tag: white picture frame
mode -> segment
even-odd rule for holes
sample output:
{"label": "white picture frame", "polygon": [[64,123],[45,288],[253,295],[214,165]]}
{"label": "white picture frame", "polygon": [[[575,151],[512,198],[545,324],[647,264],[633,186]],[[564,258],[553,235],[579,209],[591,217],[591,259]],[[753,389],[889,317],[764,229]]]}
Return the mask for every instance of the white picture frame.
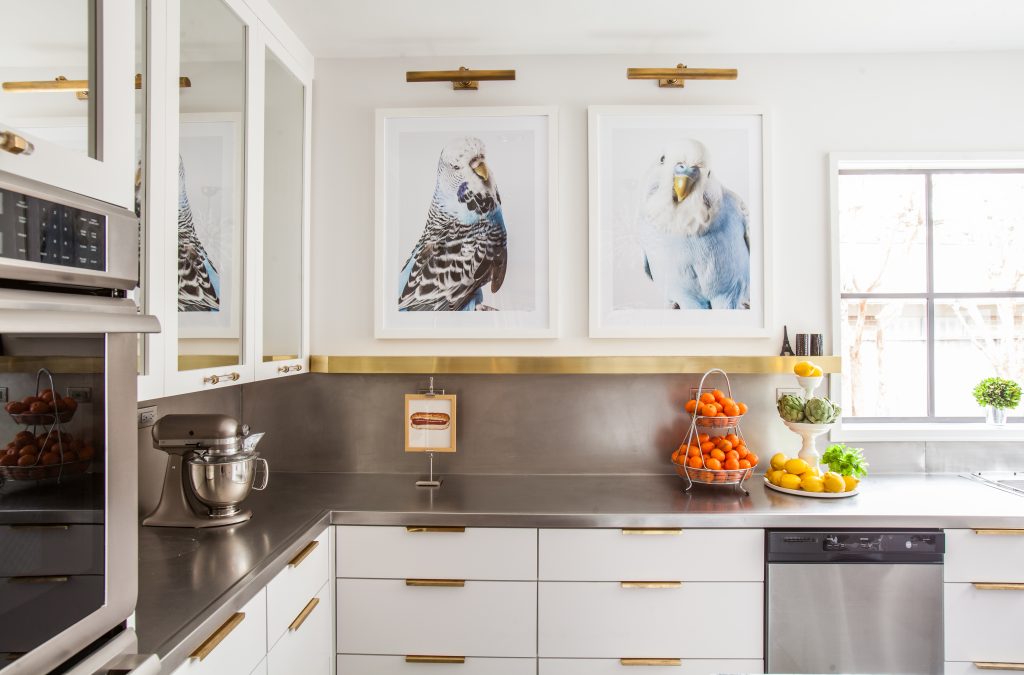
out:
{"label": "white picture frame", "polygon": [[[735,338],[770,337],[772,329],[773,269],[771,202],[770,115],[764,108],[749,106],[590,106],[588,110],[589,170],[589,335],[593,338],[672,338],[695,337]],[[749,213],[749,278],[747,300],[727,308],[673,307],[665,283],[658,289],[655,274],[647,275],[645,265],[651,266],[641,243],[641,229],[653,226],[641,220],[640,206],[655,194],[648,184],[656,174],[659,157],[676,152],[687,139],[697,140],[704,147],[709,166],[714,166],[715,156],[724,157],[715,180],[740,198]]]}
{"label": "white picture frame", "polygon": [[[464,108],[380,109],[376,111],[375,232],[375,337],[379,339],[426,338],[551,338],[557,336],[557,181],[558,113],[555,107],[484,107]],[[407,284],[401,280],[426,224],[437,184],[439,159],[443,149],[467,137],[480,140],[490,182],[494,186],[508,235],[505,275],[497,291],[484,284],[482,305],[499,311],[400,311],[399,303]]]}
{"label": "white picture frame", "polygon": [[[185,167],[185,183],[197,229],[218,269],[221,282],[221,301],[219,311],[201,312],[178,311],[179,338],[226,339],[241,339],[241,330],[243,271],[239,266],[242,261],[244,219],[243,214],[244,196],[231,195],[225,199],[223,187],[229,186],[231,190],[244,190],[243,174],[244,166],[244,124],[240,113],[219,112],[215,113],[181,113],[180,118],[179,154]],[[229,205],[230,213],[220,215],[220,225],[210,230],[210,200],[217,196],[219,203]],[[217,178],[220,182],[219,195],[207,195],[202,176]],[[220,232],[212,237],[203,237],[206,232]]]}

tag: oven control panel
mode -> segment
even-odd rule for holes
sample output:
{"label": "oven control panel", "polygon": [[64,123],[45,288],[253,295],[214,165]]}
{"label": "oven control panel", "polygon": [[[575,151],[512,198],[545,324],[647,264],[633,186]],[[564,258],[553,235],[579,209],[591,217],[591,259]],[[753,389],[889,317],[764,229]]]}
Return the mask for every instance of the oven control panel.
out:
{"label": "oven control panel", "polygon": [[97,271],[106,271],[107,216],[0,188],[0,257],[4,258]]}

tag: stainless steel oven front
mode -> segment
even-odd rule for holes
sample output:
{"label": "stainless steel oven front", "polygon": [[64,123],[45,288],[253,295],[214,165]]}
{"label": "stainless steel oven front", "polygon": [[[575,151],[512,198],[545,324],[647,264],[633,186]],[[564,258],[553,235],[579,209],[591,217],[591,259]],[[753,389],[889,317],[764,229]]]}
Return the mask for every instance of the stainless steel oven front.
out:
{"label": "stainless steel oven front", "polygon": [[137,540],[136,383],[139,334],[160,330],[155,318],[143,315],[128,294],[138,283],[138,223],[133,213],[0,172],[0,406],[0,549],[0,674],[41,673],[71,669],[75,661],[120,632],[133,611],[137,593]]}

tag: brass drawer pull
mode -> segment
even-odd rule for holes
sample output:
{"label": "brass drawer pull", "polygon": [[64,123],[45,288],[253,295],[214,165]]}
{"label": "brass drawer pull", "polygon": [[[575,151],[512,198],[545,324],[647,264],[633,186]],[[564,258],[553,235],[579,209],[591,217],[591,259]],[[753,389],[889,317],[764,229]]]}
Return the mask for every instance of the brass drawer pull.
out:
{"label": "brass drawer pull", "polygon": [[465,580],[445,579],[406,579],[404,584],[408,587],[425,587],[448,588],[464,588],[466,583]]}
{"label": "brass drawer pull", "polygon": [[202,661],[213,652],[216,647],[240,624],[246,616],[244,612],[236,612],[190,655],[189,659]]}
{"label": "brass drawer pull", "polygon": [[1024,671],[1024,663],[989,662],[974,662],[975,669],[984,670],[1007,671]]}
{"label": "brass drawer pull", "polygon": [[304,366],[298,364],[290,366],[286,365],[280,366],[277,370],[279,373],[300,372]]}
{"label": "brass drawer pull", "polygon": [[405,528],[408,533],[464,533],[466,528],[464,527],[430,526],[408,526]]}
{"label": "brass drawer pull", "polygon": [[445,664],[465,664],[465,656],[444,656],[422,655],[405,655],[405,663],[422,663]]}
{"label": "brass drawer pull", "polygon": [[293,568],[298,566],[316,549],[320,542],[317,540],[313,540],[306,545],[294,558],[289,561],[288,566]]}
{"label": "brass drawer pull", "polygon": [[628,589],[677,589],[682,587],[682,581],[622,581],[620,584],[621,588]]}
{"label": "brass drawer pull", "polygon": [[984,583],[974,582],[973,585],[977,590],[994,590],[1017,591],[1024,591],[1024,583]]}
{"label": "brass drawer pull", "polygon": [[681,659],[675,658],[620,658],[620,665],[625,666],[681,666]]}
{"label": "brass drawer pull", "polygon": [[299,629],[319,603],[319,598],[314,597],[305,606],[289,626],[288,630],[292,632]]}
{"label": "brass drawer pull", "polygon": [[682,533],[682,528],[623,528],[620,532],[624,535],[678,535]]}
{"label": "brass drawer pull", "polygon": [[976,535],[994,535],[998,536],[1002,535],[1019,536],[1024,536],[1024,529],[975,529],[973,530]]}
{"label": "brass drawer pull", "polygon": [[219,375],[214,374],[203,378],[203,384],[217,385],[222,381],[238,381],[242,376],[237,372],[232,372]]}
{"label": "brass drawer pull", "polygon": [[47,576],[30,576],[12,577],[8,579],[8,583],[19,584],[35,584],[58,583],[65,583],[69,581],[69,577],[61,575],[51,575]]}
{"label": "brass drawer pull", "polygon": [[23,154],[24,155],[31,155],[34,151],[34,145],[29,141],[23,137],[11,131],[0,132],[0,149],[15,155]]}

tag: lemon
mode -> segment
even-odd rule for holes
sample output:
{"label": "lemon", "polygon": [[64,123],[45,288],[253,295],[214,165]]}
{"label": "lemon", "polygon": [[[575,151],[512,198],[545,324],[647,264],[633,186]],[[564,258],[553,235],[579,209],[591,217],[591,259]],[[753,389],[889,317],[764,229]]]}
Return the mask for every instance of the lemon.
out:
{"label": "lemon", "polygon": [[817,366],[814,366],[811,371],[810,374],[811,377],[819,377],[823,376],[823,372],[821,368]]}
{"label": "lemon", "polygon": [[801,361],[794,366],[794,373],[798,376],[805,377],[814,376],[815,369],[820,370],[814,363],[807,361]]}
{"label": "lemon", "polygon": [[807,475],[800,480],[800,488],[806,491],[814,493],[823,492],[825,488],[823,479],[817,476]]}
{"label": "lemon", "polygon": [[796,490],[801,488],[801,480],[799,476],[787,473],[781,476],[778,484],[779,486],[787,489]]}
{"label": "lemon", "polygon": [[800,474],[801,478],[809,476],[820,477],[821,474],[819,468],[815,466],[810,466],[806,471]]}
{"label": "lemon", "polygon": [[780,470],[784,470],[786,462],[790,459],[783,453],[779,452],[771,457],[770,464],[772,469]]}
{"label": "lemon", "polygon": [[833,472],[826,472],[822,478],[824,486],[824,491],[832,493],[840,493],[845,491],[846,485],[843,477]]}
{"label": "lemon", "polygon": [[790,474],[799,475],[804,473],[810,468],[807,462],[798,458],[794,458],[785,462],[784,469]]}
{"label": "lemon", "polygon": [[853,476],[842,476],[845,486],[845,491],[850,492],[854,490],[858,487],[860,481],[861,480]]}
{"label": "lemon", "polygon": [[775,485],[780,485],[781,478],[786,475],[787,475],[784,469],[776,469],[765,472],[766,477],[769,481],[771,483]]}

